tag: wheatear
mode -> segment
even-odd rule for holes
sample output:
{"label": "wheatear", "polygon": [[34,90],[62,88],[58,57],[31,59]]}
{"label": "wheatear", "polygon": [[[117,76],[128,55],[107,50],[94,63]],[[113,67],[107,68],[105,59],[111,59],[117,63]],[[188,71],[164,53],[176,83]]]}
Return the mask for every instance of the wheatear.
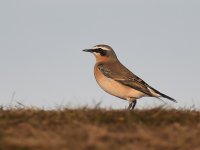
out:
{"label": "wheatear", "polygon": [[93,53],[96,58],[96,63],[94,67],[94,75],[98,84],[103,90],[112,95],[128,101],[129,101],[129,105],[128,109],[132,110],[135,106],[137,101],[136,100],[142,97],[146,96],[159,98],[161,97],[166,98],[174,102],[178,102],[176,100],[160,92],[149,85],[137,76],[135,75],[130,71],[123,65],[121,64],[116,55],[114,51],[110,46],[101,44],[102,45],[97,45],[90,49],[86,49],[82,51]]}

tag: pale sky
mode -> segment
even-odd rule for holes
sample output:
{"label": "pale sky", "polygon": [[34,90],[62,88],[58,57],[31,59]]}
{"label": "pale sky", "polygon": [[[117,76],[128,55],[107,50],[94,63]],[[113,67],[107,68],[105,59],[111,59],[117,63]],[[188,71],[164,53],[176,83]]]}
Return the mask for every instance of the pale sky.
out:
{"label": "pale sky", "polygon": [[[93,76],[93,68],[95,61],[94,56],[88,53],[83,53],[81,50],[92,47],[97,44],[107,44],[113,47],[121,62],[137,75],[149,84],[160,91],[178,100],[177,104],[164,99],[168,106],[179,108],[190,108],[193,106],[200,108],[200,21],[200,1],[194,0],[125,0],[121,1],[111,0],[37,0],[0,0],[0,67],[1,71],[0,80],[0,105],[7,106],[19,102],[27,106],[47,108],[55,108],[59,106],[71,106],[76,107],[90,105],[91,106],[101,101],[101,107],[124,108],[129,104],[127,102],[109,95],[99,88]],[[137,108],[161,106],[164,103],[154,98],[143,98],[138,101]]]}

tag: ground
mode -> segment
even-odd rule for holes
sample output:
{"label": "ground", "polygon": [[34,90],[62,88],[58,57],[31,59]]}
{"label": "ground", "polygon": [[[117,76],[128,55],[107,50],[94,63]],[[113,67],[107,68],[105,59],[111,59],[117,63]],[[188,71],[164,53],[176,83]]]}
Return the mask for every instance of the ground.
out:
{"label": "ground", "polygon": [[200,150],[200,112],[193,110],[181,110],[157,108],[144,110],[136,110],[132,111],[122,110],[114,110],[92,109],[85,108],[77,109],[48,110],[34,109],[8,109],[4,110],[3,107],[0,111],[0,150],[112,150],[110,149],[136,150]]}

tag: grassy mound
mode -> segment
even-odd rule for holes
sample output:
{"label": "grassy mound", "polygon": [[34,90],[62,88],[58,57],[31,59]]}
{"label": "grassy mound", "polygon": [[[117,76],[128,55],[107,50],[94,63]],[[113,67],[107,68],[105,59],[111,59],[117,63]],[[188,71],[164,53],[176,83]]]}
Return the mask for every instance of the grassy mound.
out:
{"label": "grassy mound", "polygon": [[120,110],[85,109],[77,109],[73,110],[69,109],[48,111],[33,109],[18,109],[0,110],[0,150],[77,150],[93,150],[97,149],[102,150],[120,149],[131,150],[162,150],[186,150],[184,149],[193,150],[200,150],[200,111],[180,110],[169,110],[158,108],[154,109],[146,110],[136,110],[132,111]]}

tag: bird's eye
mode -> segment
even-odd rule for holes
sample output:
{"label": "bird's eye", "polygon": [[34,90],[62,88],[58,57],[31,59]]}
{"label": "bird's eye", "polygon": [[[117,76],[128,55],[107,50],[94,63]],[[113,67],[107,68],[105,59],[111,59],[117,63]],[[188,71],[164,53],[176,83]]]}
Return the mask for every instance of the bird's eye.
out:
{"label": "bird's eye", "polygon": [[102,48],[98,48],[93,51],[97,53],[98,53],[102,56],[106,56],[107,53],[105,49],[104,51]]}
{"label": "bird's eye", "polygon": [[106,51],[102,49],[100,51],[100,55],[102,56],[106,56],[107,55],[107,51]]}
{"label": "bird's eye", "polygon": [[99,52],[100,51],[104,50],[102,48],[98,48]]}

